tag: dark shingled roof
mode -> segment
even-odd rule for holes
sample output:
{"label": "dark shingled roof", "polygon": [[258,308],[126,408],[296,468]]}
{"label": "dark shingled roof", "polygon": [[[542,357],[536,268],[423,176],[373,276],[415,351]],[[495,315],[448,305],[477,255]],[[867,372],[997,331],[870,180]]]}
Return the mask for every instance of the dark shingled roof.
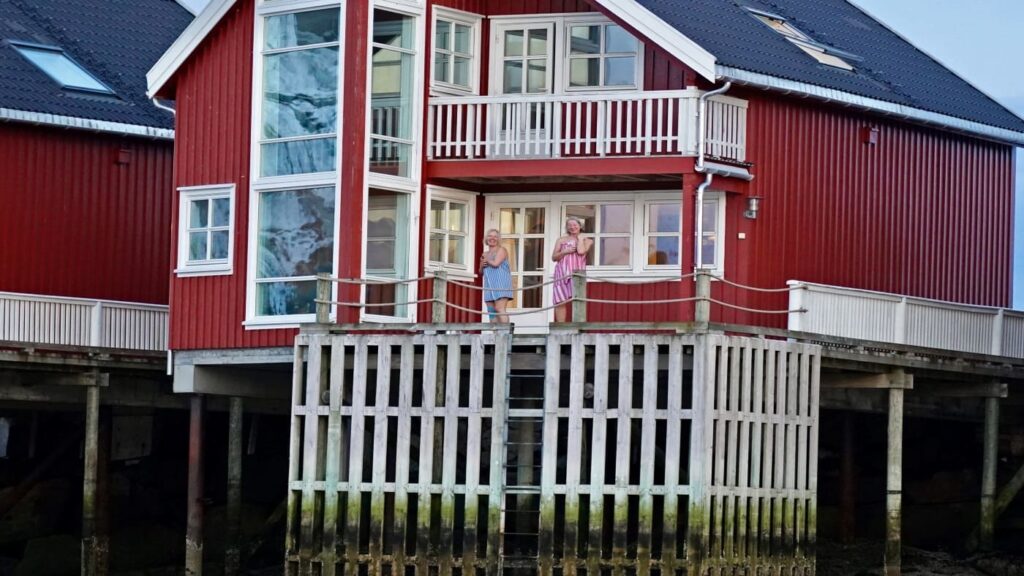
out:
{"label": "dark shingled roof", "polygon": [[[50,114],[160,128],[174,128],[171,113],[156,108],[146,97],[146,73],[192,19],[192,15],[174,0],[0,0],[0,108]],[[113,89],[116,95],[104,95],[65,89],[18,53],[11,45],[11,41],[59,47],[94,76]]]}
{"label": "dark shingled roof", "polygon": [[[1024,121],[846,0],[636,0],[642,5],[714,55],[719,65],[836,90],[925,110],[1018,132],[1024,132]],[[780,16],[823,45],[853,54],[860,59],[846,58],[855,69],[851,72],[821,64],[751,15],[744,6]]]}

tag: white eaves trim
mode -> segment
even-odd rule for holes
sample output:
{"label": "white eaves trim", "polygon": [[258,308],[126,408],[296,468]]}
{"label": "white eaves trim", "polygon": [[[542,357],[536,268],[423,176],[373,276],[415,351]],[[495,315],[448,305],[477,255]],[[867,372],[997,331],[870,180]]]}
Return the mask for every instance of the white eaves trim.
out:
{"label": "white eaves trim", "polygon": [[188,11],[194,16],[198,15],[207,4],[207,0],[178,0],[176,2]]}
{"label": "white eaves trim", "polygon": [[236,0],[210,0],[209,4],[203,9],[147,73],[147,96],[153,98],[214,28],[234,4]]}
{"label": "white eaves trim", "polygon": [[814,98],[826,102],[832,102],[915,122],[938,127],[1002,143],[1024,147],[1024,133],[985,124],[930,111],[802,82],[794,81],[732,67],[718,66],[717,70],[720,78],[741,85],[752,86],[782,93]]}
{"label": "white eaves trim", "polygon": [[101,132],[173,140],[174,136],[174,130],[141,125],[129,124],[91,119],[17,110],[4,108],[0,108],[0,121],[12,121],[67,128],[80,129]]}
{"label": "white eaves trim", "polygon": [[610,13],[631,26],[658,46],[690,67],[705,79],[712,82],[716,80],[715,72],[716,57],[634,0],[596,0],[596,3],[607,9]]}

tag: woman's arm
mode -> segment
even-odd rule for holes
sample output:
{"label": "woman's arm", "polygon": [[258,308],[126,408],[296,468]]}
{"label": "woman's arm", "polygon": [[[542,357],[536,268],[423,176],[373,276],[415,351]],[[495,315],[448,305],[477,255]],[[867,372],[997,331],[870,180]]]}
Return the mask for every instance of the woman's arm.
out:
{"label": "woman's arm", "polygon": [[556,242],[551,256],[551,260],[555,262],[559,261],[563,257],[565,253],[559,249],[562,245],[564,237],[560,237]]}
{"label": "woman's arm", "polygon": [[490,259],[485,259],[487,265],[491,267],[496,267],[500,266],[502,262],[506,260],[508,255],[507,250],[503,247],[498,247],[494,256]]}
{"label": "woman's arm", "polygon": [[593,240],[588,238],[582,238],[578,240],[576,248],[576,252],[581,255],[585,255],[593,245]]}

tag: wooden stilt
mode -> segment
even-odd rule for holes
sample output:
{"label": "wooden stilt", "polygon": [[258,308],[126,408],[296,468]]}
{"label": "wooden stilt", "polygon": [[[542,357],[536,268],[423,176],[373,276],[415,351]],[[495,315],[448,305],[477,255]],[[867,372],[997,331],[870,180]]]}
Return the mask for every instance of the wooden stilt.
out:
{"label": "wooden stilt", "polygon": [[188,469],[188,480],[185,572],[186,576],[201,576],[203,565],[203,437],[204,400],[201,395],[195,395],[190,398],[189,456]]}
{"label": "wooden stilt", "polygon": [[999,399],[994,397],[985,398],[985,409],[982,482],[980,525],[980,536],[979,543],[982,550],[989,550],[993,549],[994,531],[996,516],[995,500],[996,494],[996,471],[998,444]]}
{"label": "wooden stilt", "polygon": [[228,442],[228,462],[227,515],[225,559],[224,576],[238,576],[240,569],[240,560],[241,497],[243,416],[243,400],[239,397],[231,397],[230,402],[230,408]]}
{"label": "wooden stilt", "polygon": [[887,576],[898,576],[901,571],[902,457],[903,413],[904,388],[906,376],[902,370],[896,370],[891,377],[895,385],[889,391],[889,412],[888,425],[886,523],[885,572]]}
{"label": "wooden stilt", "polygon": [[107,573],[109,544],[106,514],[105,480],[105,473],[102,469],[106,464],[107,451],[103,449],[100,431],[100,387],[107,383],[108,374],[95,374],[95,383],[86,388],[86,414],[83,483],[82,520],[82,553],[81,572],[83,576],[103,576]]}
{"label": "wooden stilt", "polygon": [[855,460],[854,450],[855,418],[854,413],[846,411],[843,418],[843,432],[839,479],[840,483],[840,513],[839,536],[841,542],[845,544],[852,543],[856,537],[856,493]]}

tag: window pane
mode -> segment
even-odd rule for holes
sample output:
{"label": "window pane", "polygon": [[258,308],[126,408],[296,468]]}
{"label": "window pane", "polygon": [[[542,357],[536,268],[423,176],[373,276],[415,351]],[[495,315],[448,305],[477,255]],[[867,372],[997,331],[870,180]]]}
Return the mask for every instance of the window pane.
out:
{"label": "window pane", "polygon": [[212,200],[213,206],[213,212],[212,225],[218,227],[230,225],[230,198],[215,198]]}
{"label": "window pane", "polygon": [[522,77],[522,62],[517,62],[505,61],[504,66],[503,80],[504,93],[509,94],[517,94],[523,92]]}
{"label": "window pane", "polygon": [[329,273],[333,270],[334,206],[334,189],[329,187],[311,189],[265,192],[260,193],[259,204],[257,271],[257,278],[278,278],[298,276],[312,276],[318,273]]}
{"label": "window pane", "polygon": [[209,225],[208,214],[208,200],[203,199],[201,200],[192,200],[190,204],[190,209],[189,228],[195,229],[198,228],[204,228]]}
{"label": "window pane", "polygon": [[601,214],[601,233],[632,233],[633,205],[626,204],[614,205],[610,204],[600,206]]}
{"label": "window pane", "polygon": [[680,232],[680,209],[678,205],[662,204],[653,204],[648,206],[649,214],[649,232]]}
{"label": "window pane", "polygon": [[630,263],[630,238],[600,238],[600,265],[609,266],[628,266]]}
{"label": "window pane", "polygon": [[448,247],[448,262],[452,264],[465,265],[465,238],[460,236],[453,236],[449,236]]}
{"label": "window pane", "polygon": [[414,29],[415,17],[378,9],[374,11],[373,38],[374,43],[409,49],[414,49]]}
{"label": "window pane", "polygon": [[605,52],[610,53],[637,52],[637,43],[636,39],[621,27],[617,25],[612,24],[605,27]]}
{"label": "window pane", "polygon": [[702,229],[706,232],[714,232],[717,230],[718,210],[718,201],[705,202],[703,206],[702,217]]}
{"label": "window pane", "polygon": [[527,91],[530,93],[543,93],[547,91],[547,62],[544,60],[531,60],[528,65]]}
{"label": "window pane", "polygon": [[336,138],[330,137],[316,139],[265,144],[261,146],[261,176],[270,176],[335,171]]}
{"label": "window pane", "polygon": [[545,232],[545,209],[541,208],[525,208],[525,228],[523,232],[529,234],[541,234]]}
{"label": "window pane", "polygon": [[444,234],[434,233],[430,233],[429,250],[428,260],[436,262],[444,262],[443,255],[444,257]]}
{"label": "window pane", "polygon": [[[582,224],[582,233],[593,233],[595,224],[595,206],[591,205],[571,205],[566,207],[566,217],[576,217]],[[562,233],[565,232],[563,227]]]}
{"label": "window pane", "polygon": [[367,240],[367,247],[366,266],[368,274],[377,275],[390,275],[394,274],[395,262],[395,240]]}
{"label": "window pane", "polygon": [[466,232],[466,205],[460,203],[452,202],[449,204],[448,221],[447,229],[453,231]]}
{"label": "window pane", "polygon": [[522,56],[524,52],[523,30],[512,30],[505,32],[504,47],[504,56],[509,57]]}
{"label": "window pane", "polygon": [[382,140],[374,138],[371,142],[370,170],[373,172],[402,177],[409,177],[410,171],[410,163],[411,145]]}
{"label": "window pane", "polygon": [[633,86],[635,82],[635,70],[636,68],[635,57],[610,57],[605,59],[605,86]]}
{"label": "window pane", "polygon": [[441,82],[449,82],[450,58],[450,54],[439,52],[435,52],[434,59],[434,80]]}
{"label": "window pane", "polygon": [[600,60],[596,58],[572,58],[570,61],[570,86],[577,87],[588,87],[600,85]]}
{"label": "window pane", "polygon": [[210,236],[210,259],[224,259],[228,258],[229,232],[227,231],[213,231]]}
{"label": "window pane", "polygon": [[508,254],[508,260],[511,272],[521,272],[518,249],[520,240],[512,238],[502,238],[501,244],[506,250]]}
{"label": "window pane", "polygon": [[544,240],[541,238],[526,238],[522,240],[524,244],[523,265],[523,271],[542,271],[546,262],[544,251]]}
{"label": "window pane", "polygon": [[200,261],[207,260],[207,232],[194,232],[189,234],[189,261]]}
{"label": "window pane", "polygon": [[472,29],[470,26],[459,24],[455,24],[454,51],[464,54],[472,54]]}
{"label": "window pane", "polygon": [[519,225],[520,213],[519,209],[513,208],[502,208],[500,214],[500,221],[499,228],[501,233],[506,234],[517,233],[521,231],[521,227]]}
{"label": "window pane", "polygon": [[664,237],[648,238],[648,256],[647,263],[650,265],[679,265],[679,237],[675,236],[668,236]]}
{"label": "window pane", "polygon": [[572,26],[570,33],[570,54],[600,54],[600,26]]}
{"label": "window pane", "polygon": [[414,55],[385,49],[374,49],[372,64],[371,132],[375,134],[407,139],[411,137],[412,111],[411,102],[413,94]]}
{"label": "window pane", "polygon": [[444,228],[445,202],[438,200],[431,200],[430,213],[430,227],[436,229],[440,229]]}
{"label": "window pane", "polygon": [[332,133],[336,131],[338,48],[318,48],[265,56],[264,60],[263,77],[262,136],[269,139],[316,134]]}
{"label": "window pane", "polygon": [[111,91],[69,58],[62,51],[17,46],[17,51],[52,78],[63,86],[68,87],[100,91],[109,93]]}
{"label": "window pane", "polygon": [[707,268],[712,268],[717,267],[717,263],[715,259],[716,251],[717,239],[715,235],[707,235],[702,238],[701,252],[702,250],[702,267]]}
{"label": "window pane", "polygon": [[467,58],[456,56],[454,59],[453,76],[452,83],[461,86],[469,87],[470,83],[470,70],[471,60]]}
{"label": "window pane", "polygon": [[450,22],[438,19],[435,24],[435,48],[447,50],[451,50],[451,29],[452,25]]}
{"label": "window pane", "polygon": [[368,274],[376,276],[385,276],[397,279],[406,279],[408,256],[408,195],[390,191],[371,189],[369,193],[366,228],[367,242],[366,266]]}
{"label": "window pane", "polygon": [[528,46],[528,56],[540,56],[548,54],[548,32],[546,29],[528,30],[529,41]]}
{"label": "window pane", "polygon": [[543,292],[542,288],[534,288],[541,284],[543,280],[543,276],[524,276],[522,279],[522,284],[524,288],[528,288],[522,294],[522,308],[539,308],[543,306],[542,300]]}
{"label": "window pane", "polygon": [[339,8],[328,9],[295,13],[269,17],[265,20],[266,24],[264,32],[264,49],[273,49],[331,42],[337,42],[339,38]]}
{"label": "window pane", "polygon": [[268,316],[292,314],[310,314],[315,313],[315,305],[316,281],[301,281],[257,283],[256,298],[256,314],[260,316]]}

